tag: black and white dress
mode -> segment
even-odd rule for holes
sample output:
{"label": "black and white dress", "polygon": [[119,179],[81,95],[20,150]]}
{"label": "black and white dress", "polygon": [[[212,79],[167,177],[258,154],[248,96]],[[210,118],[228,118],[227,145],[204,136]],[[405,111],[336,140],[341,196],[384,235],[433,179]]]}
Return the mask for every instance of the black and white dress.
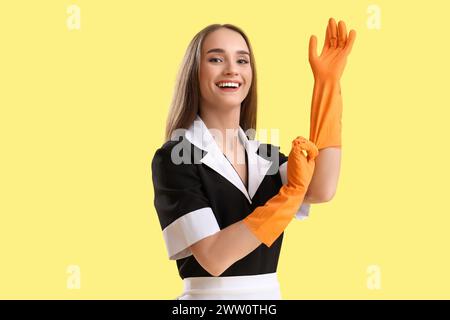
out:
{"label": "black and white dress", "polygon": [[[213,235],[226,227],[243,219],[259,206],[263,205],[272,197],[278,193],[282,185],[286,182],[287,157],[271,144],[263,144],[256,140],[249,140],[242,128],[239,128],[239,139],[245,148],[247,169],[248,189],[244,184],[239,175],[222,152],[201,118],[198,114],[191,126],[177,139],[166,142],[156,152],[152,161],[152,176],[154,188],[154,203],[167,249],[169,258],[176,261],[180,275],[184,282],[184,291],[178,299],[281,299],[280,291],[276,273],[279,256],[283,238],[283,233],[270,248],[263,244],[245,257],[232,265],[219,277],[213,277],[198,263],[190,250],[191,245],[206,237]],[[296,215],[297,220],[308,216],[309,204],[302,204]]]}

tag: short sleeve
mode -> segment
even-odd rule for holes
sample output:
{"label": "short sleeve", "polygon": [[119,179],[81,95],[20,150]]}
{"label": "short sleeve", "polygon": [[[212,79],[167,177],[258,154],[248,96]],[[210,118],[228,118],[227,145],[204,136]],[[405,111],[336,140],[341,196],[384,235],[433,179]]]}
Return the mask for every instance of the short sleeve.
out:
{"label": "short sleeve", "polygon": [[192,255],[189,247],[200,240],[216,233],[220,230],[218,223],[210,206],[209,201],[204,192],[202,184],[197,172],[196,164],[185,164],[187,163],[175,164],[171,159],[171,148],[162,148],[158,149],[155,154],[152,161],[152,176],[154,191],[154,205],[158,216],[169,257],[172,260],[178,260]]}
{"label": "short sleeve", "polygon": [[[280,166],[279,167],[279,171],[283,185],[287,183],[287,165],[288,157],[282,153],[280,151],[279,154],[279,162]],[[295,216],[297,220],[302,220],[306,219],[309,215],[310,208],[310,204],[308,203],[302,203],[302,204],[299,209]]]}

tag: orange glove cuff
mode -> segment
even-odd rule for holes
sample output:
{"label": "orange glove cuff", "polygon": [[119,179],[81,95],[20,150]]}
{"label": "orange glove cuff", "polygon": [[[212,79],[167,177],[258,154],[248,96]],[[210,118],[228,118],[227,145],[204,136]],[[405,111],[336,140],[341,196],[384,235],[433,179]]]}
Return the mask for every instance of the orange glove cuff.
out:
{"label": "orange glove cuff", "polygon": [[270,247],[273,243],[282,233],[293,218],[302,203],[306,192],[292,188],[284,184],[277,195],[273,197],[263,206],[258,207],[249,215],[243,221],[252,233],[263,243]]}
{"label": "orange glove cuff", "polygon": [[[273,243],[281,234],[295,215],[302,203],[312,177],[314,169],[314,160],[318,153],[317,147],[312,143],[304,138],[298,137],[292,143],[292,148],[288,158],[288,166],[287,171],[288,179],[288,183],[280,188],[279,193],[266,202],[264,206],[258,207],[242,221],[255,236],[263,243],[270,247]],[[306,150],[307,156],[302,153]]]}

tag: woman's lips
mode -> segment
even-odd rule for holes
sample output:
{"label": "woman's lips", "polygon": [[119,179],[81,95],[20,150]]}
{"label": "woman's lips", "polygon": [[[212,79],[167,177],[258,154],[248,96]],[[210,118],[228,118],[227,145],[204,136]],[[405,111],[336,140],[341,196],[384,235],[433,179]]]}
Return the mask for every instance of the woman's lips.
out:
{"label": "woman's lips", "polygon": [[228,87],[224,88],[218,87],[218,89],[224,92],[235,92],[239,90],[240,88],[241,87],[233,88]]}
{"label": "woman's lips", "polygon": [[232,87],[219,87],[216,83],[216,86],[220,91],[225,92],[235,92],[239,90],[242,86],[242,84],[241,84],[237,87],[236,88]]}

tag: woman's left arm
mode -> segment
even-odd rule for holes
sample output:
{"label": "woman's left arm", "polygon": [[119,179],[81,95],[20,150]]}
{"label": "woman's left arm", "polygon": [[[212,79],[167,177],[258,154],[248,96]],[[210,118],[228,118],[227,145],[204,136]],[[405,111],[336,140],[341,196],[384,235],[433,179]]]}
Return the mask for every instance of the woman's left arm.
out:
{"label": "woman's left arm", "polygon": [[303,203],[321,203],[330,201],[334,196],[336,192],[339,177],[341,160],[341,148],[328,147],[321,150],[315,160],[315,168],[313,176],[307,192],[304,199]]}
{"label": "woman's left arm", "polygon": [[323,48],[321,54],[317,56],[317,39],[314,35],[310,37],[309,50],[309,60],[315,80],[312,98],[310,124],[310,136],[309,140],[315,143],[319,150],[313,176],[304,200],[307,203],[317,203],[331,201],[336,191],[340,171],[341,155],[341,132],[342,102],[340,80],[347,62],[347,58],[351,51],[357,33],[353,30],[347,35],[345,23],[340,20],[338,25],[334,19],[330,18],[327,26]]}

